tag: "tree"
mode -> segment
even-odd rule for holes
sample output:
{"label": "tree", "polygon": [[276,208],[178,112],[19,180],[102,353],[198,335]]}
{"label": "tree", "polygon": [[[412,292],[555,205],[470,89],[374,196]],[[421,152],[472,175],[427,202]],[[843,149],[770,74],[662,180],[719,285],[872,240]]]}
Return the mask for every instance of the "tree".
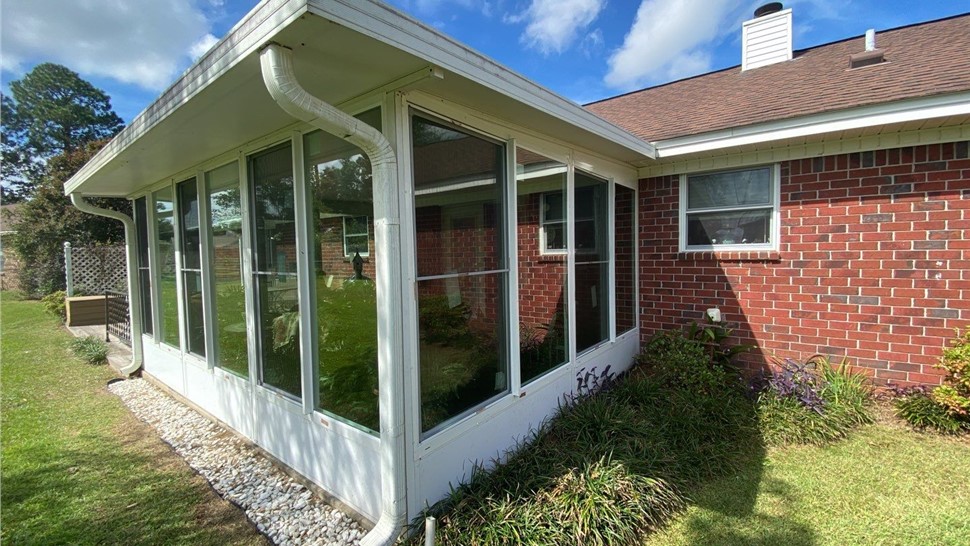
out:
{"label": "tree", "polygon": [[[69,241],[76,245],[125,242],[123,225],[116,220],[90,215],[75,208],[63,191],[63,184],[86,163],[107,141],[89,142],[81,148],[54,156],[47,162],[45,175],[39,179],[31,198],[22,205],[19,211],[20,220],[15,227],[16,233],[11,236],[11,245],[20,257],[21,265],[19,280],[21,290],[32,296],[45,295],[65,288],[65,279],[63,243]],[[90,199],[97,206],[117,210],[131,215],[131,204],[126,199]]]}
{"label": "tree", "polygon": [[87,143],[112,137],[123,127],[123,121],[111,108],[109,96],[66,67],[51,63],[39,64],[21,79],[10,83],[12,97],[2,96],[2,118],[0,122],[2,133],[2,169],[4,201],[22,200],[28,197],[37,183],[47,161],[58,154],[70,155],[84,148]]}

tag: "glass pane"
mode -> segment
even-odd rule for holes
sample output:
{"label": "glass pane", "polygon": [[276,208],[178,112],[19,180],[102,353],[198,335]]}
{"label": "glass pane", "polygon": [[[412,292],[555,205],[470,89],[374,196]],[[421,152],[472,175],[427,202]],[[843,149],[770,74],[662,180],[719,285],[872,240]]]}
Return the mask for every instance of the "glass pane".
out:
{"label": "glass pane", "polygon": [[635,190],[616,184],[615,189],[615,206],[614,210],[615,236],[614,240],[616,327],[617,334],[623,333],[634,328],[636,323],[636,311],[637,307],[635,287],[636,274],[635,269],[635,251],[636,247],[635,228]]}
{"label": "glass pane", "polygon": [[688,209],[767,204],[771,204],[771,176],[769,167],[750,170],[695,175],[688,177]]}
{"label": "glass pane", "polygon": [[416,234],[418,276],[431,276],[463,272],[505,269],[502,221],[504,146],[414,116],[413,123]]}
{"label": "glass pane", "polygon": [[505,273],[490,274],[418,281],[420,349],[422,431],[427,431],[439,424],[507,390],[509,386],[505,345]]}
{"label": "glass pane", "polygon": [[143,332],[149,335],[153,335],[153,322],[149,260],[149,243],[147,209],[147,197],[142,197],[135,200],[134,205],[134,216],[136,228],[136,235],[138,270],[140,289],[141,319]]}
{"label": "glass pane", "polygon": [[[441,276],[435,279],[419,279],[418,290],[422,412],[422,430],[426,431],[508,389],[507,352],[504,333],[507,329],[507,313],[505,309],[507,275],[505,271],[503,218],[504,198],[504,146],[416,116],[412,120],[417,254],[416,258],[419,277]],[[489,272],[494,273],[469,275],[461,274]]]}
{"label": "glass pane", "polygon": [[215,294],[212,298],[215,336],[213,362],[218,366],[244,377],[249,376],[245,298],[242,264],[242,223],[238,173],[239,169],[235,162],[205,173],[206,195],[210,213],[209,241],[212,254],[212,272]]}
{"label": "glass pane", "polygon": [[767,209],[730,212],[692,213],[687,216],[687,225],[688,233],[687,242],[688,246],[734,245],[763,244],[770,243],[772,209]]}
{"label": "glass pane", "polygon": [[299,308],[297,278],[293,275],[255,274],[260,336],[259,343],[260,347],[262,382],[297,397],[301,397],[301,372],[299,342],[300,337],[299,322]]}
{"label": "glass pane", "polygon": [[576,247],[575,272],[576,276],[576,312],[577,352],[581,352],[609,338],[609,303],[608,284],[609,268],[608,245],[608,211],[609,199],[607,182],[576,170],[575,178],[576,223],[575,227]]}
{"label": "glass pane", "polygon": [[[351,421],[373,431],[379,430],[377,308],[376,299],[373,212],[373,194],[370,161],[361,150],[334,136],[318,131],[304,136],[308,187],[313,202],[314,259],[318,345],[317,365],[319,394],[317,408]],[[380,109],[373,109],[357,117],[380,129]],[[354,262],[357,251],[361,257]]]}
{"label": "glass pane", "polygon": [[[566,248],[565,222],[540,225],[540,217],[564,219],[566,198],[566,166],[532,152],[517,147],[517,215],[519,315],[519,345],[521,380],[523,384],[568,361],[568,337],[565,299],[567,278],[567,264],[563,256],[543,256],[541,242],[543,238],[546,250]],[[540,230],[544,230],[544,237],[540,236]]]}
{"label": "glass pane", "polygon": [[253,247],[255,267],[254,275],[257,305],[257,321],[262,383],[279,389],[296,397],[301,397],[299,305],[296,265],[297,251],[295,233],[294,195],[291,146],[288,144],[252,157],[250,163],[252,201]]}
{"label": "glass pane", "polygon": [[167,187],[154,192],[155,216],[156,221],[158,270],[157,275],[159,286],[159,305],[161,314],[160,335],[161,341],[177,348],[180,346],[176,276],[175,232],[173,202],[173,191],[171,187]]}
{"label": "glass pane", "polygon": [[197,183],[195,179],[190,179],[177,185],[179,203],[182,268],[197,270],[201,269],[201,242],[200,238]]}
{"label": "glass pane", "polygon": [[205,346],[202,289],[202,282],[201,273],[194,271],[184,271],[183,276],[183,289],[185,296],[184,308],[185,307],[188,352],[205,357]]}

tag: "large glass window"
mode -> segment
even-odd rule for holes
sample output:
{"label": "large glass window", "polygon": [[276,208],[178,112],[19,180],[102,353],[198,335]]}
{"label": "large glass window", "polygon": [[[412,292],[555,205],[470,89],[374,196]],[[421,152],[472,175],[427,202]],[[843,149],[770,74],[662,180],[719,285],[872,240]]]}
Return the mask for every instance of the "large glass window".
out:
{"label": "large glass window", "polygon": [[566,290],[567,283],[566,240],[567,166],[522,148],[516,148],[518,269],[519,345],[521,380],[523,384],[568,361],[568,344]]}
{"label": "large glass window", "polygon": [[[378,355],[375,252],[373,218],[374,203],[370,161],[362,151],[339,138],[317,130],[304,137],[307,184],[312,210],[314,285],[316,295],[318,408],[375,431],[379,429],[378,384]],[[380,109],[373,109],[357,117],[380,130]]]}
{"label": "large glass window", "polygon": [[249,376],[245,298],[242,263],[242,220],[240,196],[239,168],[236,162],[205,173],[205,189],[209,210],[210,225],[208,230],[212,284],[215,294],[210,299],[213,306],[214,347],[216,354],[209,356],[217,366],[244,377]]}
{"label": "large glass window", "polygon": [[205,341],[201,260],[201,232],[199,222],[199,202],[196,178],[192,178],[178,184],[176,188],[178,196],[180,240],[181,268],[183,292],[183,306],[188,352],[205,357]]}
{"label": "large glass window", "polygon": [[577,170],[575,174],[575,235],[576,247],[575,270],[576,339],[577,353],[595,346],[609,338],[609,257],[608,252],[609,244],[608,215],[609,205],[608,182]]}
{"label": "large glass window", "polygon": [[263,384],[297,397],[301,395],[300,339],[299,319],[300,315],[297,278],[297,254],[291,145],[287,144],[250,157],[249,163],[253,237],[253,272],[257,309],[258,340],[260,359],[260,379]]}
{"label": "large glass window", "polygon": [[156,256],[158,260],[157,274],[160,321],[158,336],[161,341],[176,348],[180,347],[179,338],[179,328],[177,284],[173,191],[171,185],[154,192],[153,197],[155,212],[154,216],[155,220],[157,244]]}
{"label": "large glass window", "polygon": [[140,293],[141,315],[142,330],[145,334],[153,335],[153,318],[151,292],[151,274],[149,262],[149,247],[147,197],[142,197],[134,200],[134,216],[136,232],[138,279]]}
{"label": "large glass window", "polygon": [[752,169],[685,176],[681,178],[684,189],[681,194],[683,245],[686,250],[702,250],[716,248],[775,248],[777,243],[773,239],[773,220],[777,209],[776,186],[772,167],[761,167]]}
{"label": "large glass window", "polygon": [[621,185],[615,184],[614,229],[615,295],[616,331],[618,335],[634,328],[636,324],[636,314],[637,306],[635,284],[636,280],[635,261],[636,242],[635,221],[635,190]]}
{"label": "large glass window", "polygon": [[505,149],[502,145],[414,114],[412,121],[413,171],[415,197],[416,245],[422,431],[426,432],[508,390],[507,305],[507,271],[504,229],[505,193]]}

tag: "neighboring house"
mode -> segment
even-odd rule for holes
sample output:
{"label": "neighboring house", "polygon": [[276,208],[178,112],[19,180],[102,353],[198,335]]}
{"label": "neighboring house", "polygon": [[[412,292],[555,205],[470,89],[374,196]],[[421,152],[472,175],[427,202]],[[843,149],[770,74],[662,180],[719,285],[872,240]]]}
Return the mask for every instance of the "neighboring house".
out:
{"label": "neighboring house", "polygon": [[[265,0],[64,186],[80,209],[126,221],[135,359],[132,364],[241,433],[376,524],[364,543],[384,543],[456,484],[515,445],[579,390],[588,370],[626,370],[650,333],[701,318],[716,306],[728,324],[781,356],[806,356],[836,339],[863,339],[869,331],[851,327],[848,305],[872,305],[864,319],[932,355],[944,334],[915,342],[931,328],[943,329],[968,319],[966,277],[967,168],[965,163],[970,98],[965,55],[950,54],[944,95],[910,98],[882,92],[903,110],[845,103],[832,119],[820,98],[782,121],[765,114],[733,114],[710,126],[704,120],[730,108],[742,111],[743,99],[693,99],[709,116],[669,103],[632,94],[582,109],[387,6],[373,1]],[[785,86],[768,75],[799,66],[827,45],[776,65],[714,74],[777,88]],[[124,197],[134,200],[134,220],[91,206],[85,195]],[[937,47],[967,50],[967,17],[918,28],[962,25],[963,31]],[[853,72],[894,70],[905,59],[885,34],[885,63]],[[901,350],[894,336],[882,360],[915,366],[917,350]],[[689,176],[694,209],[678,212],[680,174]],[[832,249],[852,237],[881,255],[869,258],[861,248]],[[832,74],[843,73],[862,40],[854,40]],[[942,306],[923,311],[937,289],[948,290]],[[916,280],[926,260],[945,261]],[[727,95],[726,83],[715,83],[705,93]],[[837,203],[871,192],[873,202]],[[623,130],[600,116],[634,124]],[[820,76],[799,73],[788,78],[797,82]]]}
{"label": "neighboring house", "polygon": [[[655,145],[659,158],[640,163],[641,338],[701,317],[707,308],[717,307],[742,340],[760,346],[748,359],[756,367],[771,356],[805,358],[817,353],[847,359],[880,382],[939,384],[943,372],[933,367],[957,328],[970,326],[970,56],[970,19],[967,15],[875,33],[870,52],[863,36],[791,53],[791,9],[746,22],[744,38],[754,43],[744,61],[757,68],[732,68],[597,102],[586,107]],[[766,44],[763,31],[773,33],[776,47]]]}
{"label": "neighboring house", "polygon": [[9,237],[16,233],[16,225],[19,220],[18,214],[19,204],[0,205],[0,290],[9,291],[15,291],[19,289],[20,258],[9,244]]}

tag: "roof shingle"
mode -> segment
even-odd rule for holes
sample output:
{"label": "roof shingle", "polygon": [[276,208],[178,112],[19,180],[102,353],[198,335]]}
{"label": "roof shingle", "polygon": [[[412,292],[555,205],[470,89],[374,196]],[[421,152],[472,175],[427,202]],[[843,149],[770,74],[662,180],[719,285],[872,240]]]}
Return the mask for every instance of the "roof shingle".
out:
{"label": "roof shingle", "polygon": [[793,60],[742,72],[740,66],[634,92],[586,105],[589,110],[646,140],[653,142],[672,138],[850,108],[970,90],[970,13],[956,17],[879,32],[876,36],[876,46],[884,52],[886,62],[856,69],[849,69],[849,56],[865,51],[864,36],[794,52]]}

